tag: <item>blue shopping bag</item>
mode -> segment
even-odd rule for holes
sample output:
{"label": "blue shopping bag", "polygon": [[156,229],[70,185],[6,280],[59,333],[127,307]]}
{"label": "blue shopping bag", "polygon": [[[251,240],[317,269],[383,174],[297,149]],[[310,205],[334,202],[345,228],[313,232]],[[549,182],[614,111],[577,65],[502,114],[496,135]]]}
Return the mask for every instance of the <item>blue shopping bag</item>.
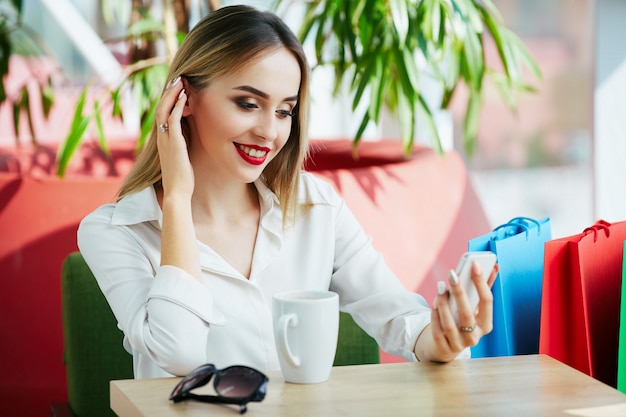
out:
{"label": "blue shopping bag", "polygon": [[471,348],[472,357],[488,357],[538,353],[541,309],[544,256],[544,242],[551,240],[551,226],[549,217],[538,220],[526,217],[517,217],[497,227],[491,232],[470,240],[468,244],[468,251],[490,250],[497,255],[499,273],[492,288],[494,297],[493,310],[493,331],[484,336],[477,345]]}

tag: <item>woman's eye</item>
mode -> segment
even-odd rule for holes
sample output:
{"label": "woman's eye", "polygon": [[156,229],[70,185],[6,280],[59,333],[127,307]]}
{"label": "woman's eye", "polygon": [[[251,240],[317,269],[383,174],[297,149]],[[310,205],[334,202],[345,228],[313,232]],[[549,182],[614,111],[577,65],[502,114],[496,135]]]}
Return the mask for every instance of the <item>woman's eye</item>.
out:
{"label": "woman's eye", "polygon": [[237,101],[236,104],[240,107],[247,110],[251,109],[255,109],[259,107],[256,105],[258,104],[249,102],[243,101]]}
{"label": "woman's eye", "polygon": [[276,113],[278,114],[280,118],[293,117],[293,111],[289,110],[277,110]]}

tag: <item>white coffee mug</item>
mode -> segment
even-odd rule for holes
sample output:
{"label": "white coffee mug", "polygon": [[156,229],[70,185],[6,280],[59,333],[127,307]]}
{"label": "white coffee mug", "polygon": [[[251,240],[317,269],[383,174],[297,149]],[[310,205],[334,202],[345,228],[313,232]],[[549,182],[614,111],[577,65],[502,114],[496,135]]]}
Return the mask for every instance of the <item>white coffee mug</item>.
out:
{"label": "white coffee mug", "polygon": [[336,293],[329,291],[292,291],[275,294],[273,298],[273,318],[275,341],[282,373],[286,382],[299,383],[318,383],[326,381],[329,377],[333,364],[337,345],[339,318],[339,299]]}

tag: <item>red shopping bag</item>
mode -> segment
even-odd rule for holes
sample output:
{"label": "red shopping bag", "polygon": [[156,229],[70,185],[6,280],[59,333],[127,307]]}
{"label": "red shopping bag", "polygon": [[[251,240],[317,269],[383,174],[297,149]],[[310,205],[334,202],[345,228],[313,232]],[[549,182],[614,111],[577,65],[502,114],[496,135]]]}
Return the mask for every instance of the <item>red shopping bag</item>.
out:
{"label": "red shopping bag", "polygon": [[624,242],[624,258],[622,266],[622,287],[621,291],[620,314],[619,342],[618,343],[618,362],[617,389],[626,394],[626,242]]}
{"label": "red shopping bag", "polygon": [[546,242],[544,253],[544,269],[541,314],[539,352],[549,355],[611,386],[616,387],[621,286],[621,276],[624,241],[626,237],[626,222],[610,223],[600,220],[579,234]]}

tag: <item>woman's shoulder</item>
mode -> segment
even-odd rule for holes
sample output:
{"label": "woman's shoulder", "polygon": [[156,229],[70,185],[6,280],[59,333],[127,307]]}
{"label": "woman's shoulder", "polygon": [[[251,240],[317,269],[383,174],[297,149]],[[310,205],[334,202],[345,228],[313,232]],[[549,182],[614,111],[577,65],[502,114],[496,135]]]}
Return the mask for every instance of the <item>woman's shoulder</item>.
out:
{"label": "woman's shoulder", "polygon": [[154,190],[150,187],[127,196],[116,202],[104,204],[96,208],[83,219],[81,223],[101,223],[113,225],[127,225],[154,220],[158,220],[160,211]]}
{"label": "woman's shoulder", "polygon": [[81,224],[92,223],[110,223],[114,213],[117,203],[107,203],[97,207],[89,213],[82,219]]}
{"label": "woman's shoulder", "polygon": [[341,198],[330,183],[323,179],[309,172],[302,172],[300,177],[300,199],[304,202],[316,204],[319,203],[332,204],[336,204],[341,201]]}

